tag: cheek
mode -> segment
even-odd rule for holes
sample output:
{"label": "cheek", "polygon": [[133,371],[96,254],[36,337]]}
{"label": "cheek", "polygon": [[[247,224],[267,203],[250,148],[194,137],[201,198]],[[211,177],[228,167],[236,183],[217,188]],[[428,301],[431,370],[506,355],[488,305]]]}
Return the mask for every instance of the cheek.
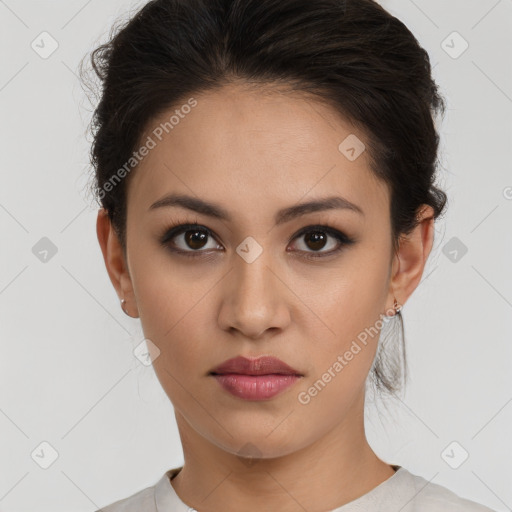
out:
{"label": "cheek", "polygon": [[360,280],[352,282],[346,282],[342,289],[337,289],[336,300],[331,300],[324,311],[327,324],[334,333],[330,333],[323,339],[311,331],[310,335],[309,364],[310,371],[302,384],[297,390],[296,400],[298,409],[309,417],[314,417],[316,422],[328,424],[342,420],[348,413],[351,407],[357,407],[356,401],[363,396],[366,381],[374,359],[382,326],[381,310],[376,306],[376,295],[381,293],[376,284],[372,283],[375,287],[375,295],[370,294],[363,288],[366,284]]}
{"label": "cheek", "polygon": [[[387,277],[387,261],[383,258],[378,260],[371,257],[371,252],[363,250],[356,252],[332,273],[329,280],[325,282],[312,293],[313,288],[309,287],[308,304],[327,327],[314,331],[313,322],[318,328],[318,318],[310,316],[308,335],[317,341],[311,345],[315,350],[310,354],[316,380],[330,370],[323,380],[332,380],[331,388],[357,386],[363,383],[374,359],[381,328],[388,288]],[[336,374],[336,378],[332,378],[332,374]],[[337,357],[342,357],[341,363]]]}
{"label": "cheek", "polygon": [[[161,255],[159,250],[157,255],[148,252],[133,255],[132,262],[132,282],[135,292],[140,319],[144,332],[148,338],[154,338],[162,343],[166,343],[171,340],[193,319],[197,319],[200,314],[204,314],[203,307],[205,297],[210,289],[215,285],[215,275],[199,271],[197,267],[173,264],[171,258]],[[195,337],[189,336],[191,342]]]}
{"label": "cheek", "polygon": [[200,272],[196,268],[172,265],[169,259],[152,258],[149,254],[134,257],[132,278],[141,324],[145,337],[156,345],[158,357],[153,360],[153,365],[160,379],[165,379],[167,392],[177,385],[171,375],[184,385],[194,376],[201,375],[209,370],[210,361],[217,361],[222,355],[216,356],[215,338],[217,338],[212,321],[213,307],[209,295],[218,280],[217,274]]}
{"label": "cheek", "polygon": [[307,303],[330,328],[331,334],[338,339],[345,339],[349,336],[356,336],[359,331],[372,327],[385,311],[385,306],[388,290],[388,262],[383,258],[372,257],[372,252],[362,248],[331,268],[327,278],[320,281],[311,280],[305,284],[302,295],[307,298]]}

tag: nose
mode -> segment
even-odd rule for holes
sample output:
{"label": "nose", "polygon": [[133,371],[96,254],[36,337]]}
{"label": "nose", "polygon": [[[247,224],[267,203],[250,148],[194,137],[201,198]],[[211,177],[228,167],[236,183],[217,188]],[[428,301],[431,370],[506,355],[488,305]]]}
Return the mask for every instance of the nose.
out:
{"label": "nose", "polygon": [[227,277],[226,283],[222,290],[222,299],[218,319],[219,326],[224,330],[235,333],[246,338],[259,339],[265,336],[267,331],[276,333],[285,329],[290,322],[290,306],[286,301],[293,295],[287,288],[283,277],[279,278],[278,273],[271,268],[269,259],[264,251],[255,261],[249,263],[235,253],[234,257],[233,268]]}

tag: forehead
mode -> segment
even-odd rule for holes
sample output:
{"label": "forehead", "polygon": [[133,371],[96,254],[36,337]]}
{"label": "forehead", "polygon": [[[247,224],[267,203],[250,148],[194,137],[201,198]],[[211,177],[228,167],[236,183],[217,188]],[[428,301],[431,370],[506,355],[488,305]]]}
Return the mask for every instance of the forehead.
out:
{"label": "forehead", "polygon": [[[152,138],[154,146],[140,163],[136,170],[129,188],[129,207],[147,211],[151,204],[167,193],[181,192],[228,205],[228,209],[240,212],[263,212],[268,206],[270,214],[280,207],[304,200],[337,194],[359,205],[364,211],[388,209],[387,186],[370,170],[368,152],[364,151],[354,159],[363,147],[365,136],[339,115],[335,110],[311,97],[274,88],[258,89],[232,84],[217,90],[193,96],[196,103],[194,107],[181,110],[178,104],[150,122],[142,139]],[[347,153],[353,146],[356,152]],[[173,124],[169,122],[174,113]]]}

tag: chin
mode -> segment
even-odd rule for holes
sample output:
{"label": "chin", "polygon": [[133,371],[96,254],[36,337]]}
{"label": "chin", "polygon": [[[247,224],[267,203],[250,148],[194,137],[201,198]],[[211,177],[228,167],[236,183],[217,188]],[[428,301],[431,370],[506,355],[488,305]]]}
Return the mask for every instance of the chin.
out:
{"label": "chin", "polygon": [[240,460],[250,466],[259,460],[268,460],[283,457],[300,450],[310,444],[310,439],[296,439],[287,431],[279,432],[279,427],[274,430],[265,428],[255,433],[254,428],[242,432],[239,430],[235,431],[229,430],[233,437],[226,435],[222,440],[216,439],[211,441],[225,451],[240,458]]}

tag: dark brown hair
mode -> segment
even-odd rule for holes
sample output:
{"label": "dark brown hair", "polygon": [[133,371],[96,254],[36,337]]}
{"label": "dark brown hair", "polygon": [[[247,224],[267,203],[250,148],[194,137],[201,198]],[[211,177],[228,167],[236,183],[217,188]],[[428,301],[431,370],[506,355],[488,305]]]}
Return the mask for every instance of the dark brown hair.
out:
{"label": "dark brown hair", "polygon": [[[112,29],[108,42],[94,49],[90,57],[95,76],[100,80],[101,95],[91,123],[94,140],[91,149],[91,162],[95,172],[93,188],[101,206],[105,208],[126,254],[126,189],[137,166],[123,179],[111,180],[131,158],[151,120],[170,108],[186,102],[193,95],[216,89],[236,81],[262,87],[280,85],[305,94],[327,104],[364,133],[373,172],[388,185],[390,192],[390,213],[394,251],[398,248],[400,234],[409,234],[417,224],[417,215],[422,205],[431,205],[436,219],[443,213],[447,195],[434,185],[437,166],[439,137],[435,125],[435,114],[444,114],[445,104],[432,77],[429,56],[405,25],[373,0],[151,0],[123,24]],[[402,353],[378,351],[371,373],[378,390],[392,392],[401,389],[400,379],[406,377],[405,344]],[[82,64],[81,73],[85,84],[87,80]],[[400,319],[403,340],[403,322],[399,312]]]}

